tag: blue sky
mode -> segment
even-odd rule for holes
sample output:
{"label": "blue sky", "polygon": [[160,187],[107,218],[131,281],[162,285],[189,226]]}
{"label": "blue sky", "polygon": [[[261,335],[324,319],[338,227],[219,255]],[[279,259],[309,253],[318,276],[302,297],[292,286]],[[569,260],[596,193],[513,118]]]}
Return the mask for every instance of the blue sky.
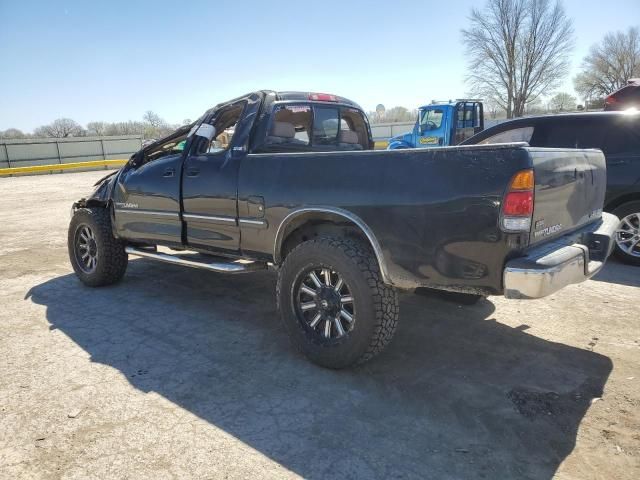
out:
{"label": "blue sky", "polygon": [[[469,0],[372,2],[323,0],[319,2],[283,1],[184,2],[102,1],[58,1],[0,0],[0,129],[15,127],[27,131],[60,117],[70,117],[83,124],[93,120],[115,121],[140,119],[146,110],[153,110],[171,123],[196,117],[213,104],[256,89],[303,90],[337,93],[359,102],[368,111],[379,102],[388,107],[399,105],[414,108],[433,99],[455,98],[465,95],[465,59],[460,33],[472,5],[480,3]],[[572,92],[571,79],[591,44],[599,41],[606,32],[640,24],[640,0],[610,0],[604,4],[588,0],[564,0],[567,13],[574,20],[576,43],[572,58],[573,70],[562,89]]]}

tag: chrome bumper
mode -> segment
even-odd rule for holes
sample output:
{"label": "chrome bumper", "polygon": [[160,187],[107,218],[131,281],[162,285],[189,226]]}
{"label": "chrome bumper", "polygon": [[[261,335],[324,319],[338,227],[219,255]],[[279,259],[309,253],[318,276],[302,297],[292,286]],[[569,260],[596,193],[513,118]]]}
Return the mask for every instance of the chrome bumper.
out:
{"label": "chrome bumper", "polygon": [[569,235],[532,249],[526,256],[511,260],[506,264],[503,275],[504,297],[514,299],[529,299],[540,298],[551,294],[570,284],[579,283],[596,274],[603,266],[615,245],[614,235],[619,222],[618,217],[604,212],[599,221]]}

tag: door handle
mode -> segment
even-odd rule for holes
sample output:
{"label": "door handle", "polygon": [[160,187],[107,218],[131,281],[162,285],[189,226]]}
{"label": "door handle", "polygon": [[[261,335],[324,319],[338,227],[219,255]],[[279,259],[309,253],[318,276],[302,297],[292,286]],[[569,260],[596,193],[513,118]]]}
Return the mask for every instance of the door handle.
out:
{"label": "door handle", "polygon": [[188,169],[187,172],[187,176],[191,177],[195,177],[199,175],[199,170],[197,169]]}
{"label": "door handle", "polygon": [[163,177],[173,177],[175,174],[175,170],[172,168],[168,168],[170,169],[166,169],[163,174]]}

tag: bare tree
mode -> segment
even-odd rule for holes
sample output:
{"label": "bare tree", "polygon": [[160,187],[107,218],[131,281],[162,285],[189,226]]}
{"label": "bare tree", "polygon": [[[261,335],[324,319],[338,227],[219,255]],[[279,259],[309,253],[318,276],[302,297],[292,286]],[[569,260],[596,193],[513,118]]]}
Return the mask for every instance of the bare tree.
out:
{"label": "bare tree", "polygon": [[27,135],[20,130],[14,128],[10,128],[4,131],[0,131],[0,138],[5,139],[16,139],[25,138],[29,135]]}
{"label": "bare tree", "polygon": [[97,136],[105,136],[108,126],[107,122],[99,121],[96,121],[87,123],[87,131],[88,135]]}
{"label": "bare tree", "polygon": [[160,138],[168,134],[173,128],[163,119],[157,114],[149,110],[143,116],[143,121],[145,125],[144,134],[144,138]]}
{"label": "bare tree", "polygon": [[142,122],[128,121],[126,122],[119,122],[109,123],[106,128],[105,134],[109,136],[122,135],[143,135],[145,130],[145,126]]}
{"label": "bare tree", "polygon": [[635,76],[640,76],[640,28],[634,27],[625,32],[608,33],[600,43],[592,46],[589,53],[584,59],[582,65],[582,70],[574,79],[574,87],[581,97],[589,101],[594,98],[604,97],[626,84],[627,80]]}
{"label": "bare tree", "polygon": [[82,136],[84,132],[83,128],[78,123],[71,119],[65,118],[61,118],[54,121],[50,124],[39,127],[34,130],[34,135],[40,137],[50,137],[61,138],[77,136]]}
{"label": "bare tree", "polygon": [[143,116],[143,121],[149,125],[154,128],[160,128],[165,127],[166,123],[159,115],[154,112],[149,110]]}
{"label": "bare tree", "polygon": [[573,45],[573,29],[561,3],[548,0],[488,0],[483,11],[473,7],[469,18],[470,28],[461,30],[469,61],[468,66],[469,72],[468,79],[475,93],[485,97],[495,98],[506,112],[508,118],[522,116],[527,104],[535,100],[544,92],[555,88],[566,74],[569,66],[568,55]]}
{"label": "bare tree", "polygon": [[405,107],[397,106],[386,110],[382,110],[378,108],[376,112],[369,112],[368,117],[373,124],[382,123],[405,122],[414,121],[417,117],[417,110],[410,110]]}
{"label": "bare tree", "polygon": [[538,98],[531,102],[526,105],[525,112],[526,115],[538,115],[547,113],[547,108],[546,110],[545,104],[542,97],[538,97]]}
{"label": "bare tree", "polygon": [[504,118],[505,112],[500,102],[492,97],[486,97],[483,101],[484,106],[485,118],[495,119],[500,118]]}
{"label": "bare tree", "polygon": [[554,112],[559,112],[575,110],[576,108],[576,97],[573,96],[565,92],[559,92],[554,96],[550,99],[550,103],[551,107]]}

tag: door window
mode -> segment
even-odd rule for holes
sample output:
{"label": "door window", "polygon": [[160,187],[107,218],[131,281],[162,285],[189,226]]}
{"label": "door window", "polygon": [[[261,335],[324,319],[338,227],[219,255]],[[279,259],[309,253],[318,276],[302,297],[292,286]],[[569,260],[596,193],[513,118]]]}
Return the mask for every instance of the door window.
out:
{"label": "door window", "polygon": [[602,149],[605,154],[627,154],[640,155],[640,129],[639,122],[633,122],[629,121],[624,123],[620,122],[607,129],[607,134]]}
{"label": "door window", "polygon": [[161,158],[172,155],[178,155],[183,152],[189,131],[183,128],[178,130],[164,139],[158,141],[156,145],[145,151],[141,162],[133,164],[137,167]]}
{"label": "door window", "polygon": [[215,137],[210,140],[203,137],[196,137],[193,151],[197,154],[217,153],[228,149],[232,143],[234,137],[237,124],[241,117],[246,102],[232,105],[214,113],[213,117],[207,122],[215,128]]}

